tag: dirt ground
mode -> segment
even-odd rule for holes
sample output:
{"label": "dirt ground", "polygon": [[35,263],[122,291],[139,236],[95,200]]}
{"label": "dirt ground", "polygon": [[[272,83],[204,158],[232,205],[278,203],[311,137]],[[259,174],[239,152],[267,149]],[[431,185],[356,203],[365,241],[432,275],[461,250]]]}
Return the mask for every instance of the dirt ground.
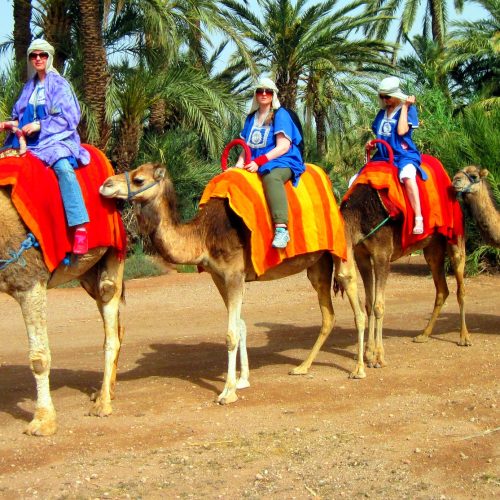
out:
{"label": "dirt ground", "polygon": [[394,264],[388,287],[385,326],[386,369],[368,369],[365,380],[350,380],[347,375],[354,367],[356,336],[348,299],[334,298],[337,326],[306,377],[289,376],[288,372],[305,358],[319,331],[320,315],[315,294],[304,273],[279,281],[248,284],[243,311],[247,325],[252,387],[239,391],[240,401],[225,407],[213,403],[224,384],[227,359],[225,344],[226,320],[224,305],[208,275],[169,273],[161,277],[127,281],[127,304],[122,308],[126,332],[120,359],[117,391],[113,415],[102,419],[86,416],[90,394],[100,385],[103,364],[101,320],[92,301],[80,288],[49,291],[49,328],[52,352],[51,386],[59,421],[58,434],[47,438],[28,437],[22,433],[34,410],[34,382],[27,361],[27,341],[19,307],[8,295],[0,296],[2,346],[0,352],[0,498],[273,498],[488,499],[500,495],[498,394],[500,313],[500,276],[483,276],[467,279],[467,322],[473,337],[473,347],[457,347],[459,318],[454,278],[448,277],[451,294],[433,336],[426,345],[411,342],[426,324],[434,299],[434,285],[420,257],[411,257]]}

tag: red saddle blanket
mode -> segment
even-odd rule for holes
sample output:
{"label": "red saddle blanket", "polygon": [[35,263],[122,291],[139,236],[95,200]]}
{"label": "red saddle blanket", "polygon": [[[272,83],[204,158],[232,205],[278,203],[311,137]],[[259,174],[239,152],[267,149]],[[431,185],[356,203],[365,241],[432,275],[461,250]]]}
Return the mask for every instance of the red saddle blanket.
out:
{"label": "red saddle blanket", "polygon": [[[59,265],[68,252],[72,252],[73,238],[73,230],[68,228],[57,179],[54,171],[28,151],[23,157],[11,156],[0,159],[0,186],[12,186],[11,199],[22,219],[39,243],[42,251],[45,263],[51,273]],[[84,145],[91,155],[91,164],[75,170],[85,201],[90,221],[87,225],[89,248],[114,246],[123,258],[126,251],[126,233],[114,200],[99,196],[99,187],[114,172],[109,161],[101,151],[91,145]]]}
{"label": "red saddle blanket", "polygon": [[258,276],[287,259],[302,254],[323,250],[329,251],[335,255],[345,259],[347,254],[343,220],[333,194],[329,178],[320,167],[306,163],[306,171],[301,176],[297,188],[293,187],[289,181],[285,185],[288,200],[289,216],[288,228],[291,238],[285,249],[276,249],[271,246],[274,234],[274,228],[265,197],[262,184],[259,176],[241,169],[230,169],[212,179],[205,189],[200,202],[200,206],[208,202],[211,197],[227,198],[233,211],[240,216],[251,232],[251,257],[254,268]]}
{"label": "red saddle blanket", "polygon": [[448,175],[440,161],[434,157],[423,154],[421,167],[428,174],[428,178],[425,182],[417,174],[417,182],[419,190],[422,213],[424,220],[424,234],[416,235],[412,233],[414,225],[414,213],[409,202],[405,188],[401,183],[398,176],[398,169],[386,162],[376,161],[367,163],[344,196],[342,201],[347,200],[357,184],[368,184],[378,190],[389,216],[394,217],[402,216],[404,220],[402,234],[402,246],[403,250],[434,233],[437,232],[445,236],[450,243],[457,243],[457,237],[464,234],[463,215]]}

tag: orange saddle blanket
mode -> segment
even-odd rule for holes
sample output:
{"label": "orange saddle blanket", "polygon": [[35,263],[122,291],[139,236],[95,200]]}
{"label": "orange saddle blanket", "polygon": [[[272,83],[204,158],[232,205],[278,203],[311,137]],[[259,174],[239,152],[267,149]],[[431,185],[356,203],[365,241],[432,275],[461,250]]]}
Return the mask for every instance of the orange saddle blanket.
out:
{"label": "orange saddle blanket", "polygon": [[289,181],[285,185],[288,200],[289,214],[288,227],[291,239],[285,249],[276,249],[271,246],[274,234],[274,228],[265,197],[261,180],[259,176],[241,169],[230,169],[212,179],[205,189],[200,202],[200,206],[208,202],[211,197],[227,198],[233,211],[240,216],[251,232],[251,257],[254,268],[258,276],[287,259],[298,255],[323,250],[329,251],[339,257],[345,259],[347,254],[343,220],[333,194],[329,178],[320,167],[306,163],[306,171],[301,176],[297,188],[293,187]]}
{"label": "orange saddle blanket", "polygon": [[[73,231],[67,227],[64,209],[56,176],[53,170],[28,151],[23,157],[11,156],[0,159],[0,186],[12,186],[11,199],[23,221],[36,238],[42,250],[45,263],[51,273],[72,250],[73,240]],[[121,256],[125,257],[126,247],[126,233],[114,200],[103,198],[98,190],[105,179],[114,174],[111,164],[101,151],[91,145],[84,145],[91,155],[91,164],[75,170],[85,201],[90,221],[87,225],[89,248],[104,246],[111,246],[116,248]]]}
{"label": "orange saddle blanket", "polygon": [[398,169],[387,162],[377,161],[367,163],[360,172],[355,181],[343,197],[343,202],[347,200],[357,184],[368,184],[379,191],[383,203],[390,217],[402,216],[404,220],[402,234],[402,246],[403,250],[434,233],[437,232],[445,236],[450,243],[456,243],[457,237],[464,234],[462,210],[458,202],[449,177],[440,161],[434,157],[423,154],[421,166],[428,176],[428,180],[424,181],[417,174],[417,183],[419,190],[422,213],[424,220],[424,233],[419,235],[412,234],[414,223],[414,213],[409,202],[405,188],[401,183],[398,176]]}

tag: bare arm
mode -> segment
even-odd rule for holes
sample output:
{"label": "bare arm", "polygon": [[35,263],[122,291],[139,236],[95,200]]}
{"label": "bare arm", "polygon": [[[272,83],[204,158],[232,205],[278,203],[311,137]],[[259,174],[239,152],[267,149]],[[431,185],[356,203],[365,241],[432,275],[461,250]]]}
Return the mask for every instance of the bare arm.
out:
{"label": "bare arm", "polygon": [[[275,159],[281,156],[287,152],[290,148],[291,144],[290,139],[286,138],[284,134],[280,132],[276,136],[276,145],[277,146],[264,155],[266,156],[268,161]],[[243,167],[250,172],[257,172],[259,165],[254,161],[252,161]]]}
{"label": "bare arm", "polygon": [[400,116],[398,122],[397,128],[397,132],[400,136],[404,135],[409,131],[410,127],[408,123],[408,109],[411,105],[415,104],[416,100],[415,96],[411,95],[413,96],[408,96],[406,101],[402,104]]}

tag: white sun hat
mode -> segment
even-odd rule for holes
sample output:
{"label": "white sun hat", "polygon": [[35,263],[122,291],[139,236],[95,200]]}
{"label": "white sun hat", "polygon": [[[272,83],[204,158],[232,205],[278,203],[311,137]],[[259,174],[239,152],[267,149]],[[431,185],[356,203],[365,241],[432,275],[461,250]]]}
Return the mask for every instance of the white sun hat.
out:
{"label": "white sun hat", "polygon": [[41,39],[34,39],[31,43],[27,51],[27,58],[28,78],[31,79],[36,72],[33,67],[29,60],[29,55],[36,50],[43,51],[49,55],[47,61],[45,72],[53,72],[59,75],[59,72],[54,68],[53,63],[55,51],[53,46],[45,40]]}
{"label": "white sun hat", "polygon": [[262,88],[269,89],[273,90],[272,109],[276,110],[281,107],[281,105],[277,95],[279,92],[277,87],[274,81],[269,78],[265,77],[261,77],[254,86],[254,91],[253,98],[250,109],[251,114],[259,108],[259,104],[257,101],[256,94],[255,92],[257,88]]}
{"label": "white sun hat", "polygon": [[402,101],[407,101],[408,96],[401,91],[400,86],[400,82],[399,78],[395,77],[387,77],[382,80],[379,85],[378,89],[378,93],[381,94],[388,95],[392,97],[396,98]]}

